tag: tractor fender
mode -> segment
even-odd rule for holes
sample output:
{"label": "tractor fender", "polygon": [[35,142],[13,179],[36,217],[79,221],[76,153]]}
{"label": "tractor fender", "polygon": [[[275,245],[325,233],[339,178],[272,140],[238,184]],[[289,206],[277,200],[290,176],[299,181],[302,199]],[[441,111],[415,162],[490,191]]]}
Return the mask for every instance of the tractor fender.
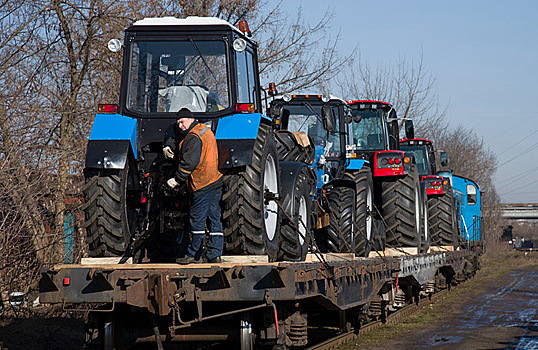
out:
{"label": "tractor fender", "polygon": [[350,159],[349,162],[348,167],[347,165],[346,170],[356,170],[358,171],[362,169],[362,168],[365,164],[368,166],[370,165],[369,161],[362,159]]}
{"label": "tractor fender", "polygon": [[136,159],[137,154],[136,150],[137,146],[137,123],[136,119],[116,114],[97,114],[94,121],[87,146],[85,168],[124,169],[129,153]]}
{"label": "tractor fender", "polygon": [[129,154],[132,154],[132,148],[129,140],[89,140],[87,147],[85,165],[86,168],[120,169],[124,169]]}
{"label": "tractor fender", "polygon": [[260,123],[269,123],[270,121],[266,117],[259,113],[250,113],[246,114],[236,114],[224,117],[218,120],[215,135],[217,142],[219,162],[219,168],[223,169],[244,166],[251,163],[255,144],[259,131]]}
{"label": "tractor fender", "polygon": [[312,169],[307,165],[301,162],[287,161],[280,161],[281,179],[281,195],[282,193],[281,203],[285,212],[290,214],[295,212],[295,202],[293,199],[297,190],[295,184],[296,184],[300,173],[303,168],[307,169],[310,178],[307,180],[311,183],[309,196],[314,197],[316,187],[315,184],[315,175]]}

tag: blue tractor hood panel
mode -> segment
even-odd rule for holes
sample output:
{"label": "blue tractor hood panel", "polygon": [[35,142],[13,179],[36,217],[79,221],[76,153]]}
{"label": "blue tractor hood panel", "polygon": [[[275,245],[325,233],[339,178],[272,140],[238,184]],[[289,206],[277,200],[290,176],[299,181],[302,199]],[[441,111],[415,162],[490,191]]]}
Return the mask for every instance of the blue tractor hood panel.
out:
{"label": "blue tractor hood panel", "polygon": [[137,119],[117,114],[96,114],[90,135],[89,140],[130,140],[131,148],[136,159],[137,156]]}
{"label": "blue tractor hood panel", "polygon": [[349,164],[346,168],[348,170],[361,170],[362,168],[365,164],[369,165],[369,162],[363,159],[350,159]]}
{"label": "blue tractor hood panel", "polygon": [[267,120],[267,117],[263,116],[259,113],[251,113],[247,114],[235,114],[219,119],[215,136],[217,140],[233,140],[256,139],[258,134],[258,131],[262,117]]}

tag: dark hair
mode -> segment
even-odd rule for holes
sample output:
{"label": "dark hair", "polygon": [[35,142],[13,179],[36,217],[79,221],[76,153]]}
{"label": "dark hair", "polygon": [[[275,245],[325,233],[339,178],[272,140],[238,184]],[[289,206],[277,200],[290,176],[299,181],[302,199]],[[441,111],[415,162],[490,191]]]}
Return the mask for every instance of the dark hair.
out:
{"label": "dark hair", "polygon": [[181,108],[177,113],[177,117],[178,119],[185,118],[194,118],[192,112],[187,108]]}

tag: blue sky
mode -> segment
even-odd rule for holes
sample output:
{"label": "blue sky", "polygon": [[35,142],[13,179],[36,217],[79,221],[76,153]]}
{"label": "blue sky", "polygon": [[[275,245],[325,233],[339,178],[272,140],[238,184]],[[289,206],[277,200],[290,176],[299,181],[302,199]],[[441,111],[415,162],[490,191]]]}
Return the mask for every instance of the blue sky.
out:
{"label": "blue sky", "polygon": [[491,151],[498,155],[499,166],[495,178],[497,190],[503,203],[538,202],[538,111],[535,105],[538,100],[538,1],[459,1],[396,1],[334,0],[330,2],[318,0],[283,1],[283,8],[293,14],[302,3],[304,19],[313,25],[328,8],[335,16],[332,22],[332,31],[341,33],[340,51],[345,54],[357,46],[362,57],[373,66],[378,63],[391,64],[399,57],[404,57],[408,60],[417,60],[422,53],[426,65],[436,78],[436,87],[441,105],[448,105],[448,119],[453,126],[463,125],[474,130],[487,144]]}

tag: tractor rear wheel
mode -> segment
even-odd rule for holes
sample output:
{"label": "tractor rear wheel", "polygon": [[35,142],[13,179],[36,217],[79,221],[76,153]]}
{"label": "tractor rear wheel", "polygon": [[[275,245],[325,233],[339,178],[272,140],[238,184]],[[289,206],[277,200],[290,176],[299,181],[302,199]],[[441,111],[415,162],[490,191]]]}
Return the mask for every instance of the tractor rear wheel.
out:
{"label": "tractor rear wheel", "polygon": [[284,194],[283,208],[290,208],[290,213],[287,214],[292,218],[292,222],[287,218],[283,218],[281,226],[282,241],[280,245],[278,260],[299,261],[305,260],[308,250],[309,235],[313,228],[312,201],[310,197],[310,193],[315,184],[306,167],[302,167],[296,178],[292,192],[288,196]]}
{"label": "tractor rear wheel", "polygon": [[416,166],[412,164],[412,169],[406,176],[392,180],[385,181],[381,183],[382,193],[382,213],[386,226],[387,244],[393,247],[415,247],[420,248],[420,229],[422,224],[421,215],[421,206],[418,173]]}
{"label": "tractor rear wheel", "polygon": [[278,195],[280,194],[280,182],[279,165],[274,136],[269,126],[261,125],[259,129],[257,139],[254,146],[253,155],[251,163],[244,167],[230,170],[224,175],[223,201],[223,213],[222,217],[224,230],[226,252],[233,254],[268,255],[270,261],[277,260],[278,245],[280,240],[279,233],[279,213],[278,206],[275,200],[266,199],[266,192]]}
{"label": "tractor rear wheel", "polygon": [[351,253],[354,249],[354,235],[353,231],[356,218],[355,211],[355,191],[347,187],[338,187],[330,190],[327,194],[327,198],[329,206],[328,215],[329,213],[329,225],[327,228],[326,242],[328,252],[337,253]]}
{"label": "tractor rear wheel", "polygon": [[305,134],[301,133],[303,138],[308,138],[309,142],[308,146],[304,146],[299,143],[295,134],[286,130],[279,130],[275,135],[277,143],[277,147],[278,157],[280,161],[290,161],[301,162],[307,164],[312,164],[315,156],[315,150],[313,146],[313,142],[311,138]]}
{"label": "tractor rear wheel", "polygon": [[370,168],[364,166],[359,172],[347,172],[344,176],[354,181],[356,186],[355,199],[355,207],[353,231],[349,236],[347,236],[354,251],[359,256],[367,257],[372,249],[371,242],[372,242],[373,226],[373,219],[371,213],[373,209],[373,185]]}
{"label": "tractor rear wheel", "polygon": [[83,207],[85,218],[84,226],[87,233],[86,241],[89,246],[89,255],[93,257],[112,257],[123,256],[134,235],[137,224],[137,206],[141,200],[135,163],[128,160],[124,169],[85,169],[85,175],[86,183],[82,190],[85,196],[85,203]]}
{"label": "tractor rear wheel", "polygon": [[428,198],[428,204],[430,215],[430,232],[432,245],[441,246],[456,246],[458,242],[457,227],[456,223],[455,212],[452,188],[449,186],[445,186],[443,195]]}

